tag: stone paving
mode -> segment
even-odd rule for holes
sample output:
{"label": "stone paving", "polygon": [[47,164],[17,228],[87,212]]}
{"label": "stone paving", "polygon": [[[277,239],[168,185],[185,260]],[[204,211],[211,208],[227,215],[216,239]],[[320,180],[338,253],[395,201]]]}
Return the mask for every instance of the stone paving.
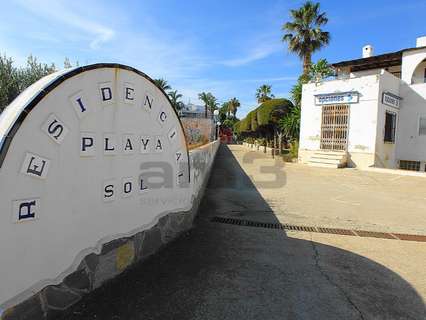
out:
{"label": "stone paving", "polygon": [[[63,315],[63,319],[305,319],[426,319],[425,299],[426,295],[426,243],[395,240],[353,237],[305,232],[298,232],[215,223],[210,220],[215,216],[222,216],[274,223],[283,221],[336,226],[358,226],[390,229],[395,227],[420,233],[424,228],[424,221],[419,213],[423,205],[419,197],[426,180],[392,179],[387,176],[367,175],[354,171],[325,170],[294,165],[282,167],[282,163],[276,163],[271,167],[267,158],[253,161],[240,146],[221,146],[194,228],[142,263],[138,264],[88,295]],[[259,161],[275,173],[263,173],[257,176],[259,165]],[[405,217],[393,222],[399,210],[403,210]],[[277,169],[283,167],[273,185],[270,180],[277,176]],[[355,195],[348,196],[343,190],[354,191]],[[397,208],[386,217],[387,208]],[[378,196],[370,195],[373,189],[379,192]],[[389,201],[395,201],[380,205],[383,200]],[[342,182],[336,188],[335,181]],[[340,201],[330,202],[333,197]],[[419,187],[419,193],[412,188]],[[340,208],[344,212],[337,215]]]}

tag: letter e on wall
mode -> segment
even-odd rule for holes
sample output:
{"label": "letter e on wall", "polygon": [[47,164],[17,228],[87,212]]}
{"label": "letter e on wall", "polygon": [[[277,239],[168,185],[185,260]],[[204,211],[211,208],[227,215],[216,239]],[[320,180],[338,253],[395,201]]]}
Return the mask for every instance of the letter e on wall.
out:
{"label": "letter e on wall", "polygon": [[50,160],[34,154],[26,152],[25,158],[21,168],[21,173],[34,177],[42,179],[45,179],[47,175],[49,168],[50,164]]}

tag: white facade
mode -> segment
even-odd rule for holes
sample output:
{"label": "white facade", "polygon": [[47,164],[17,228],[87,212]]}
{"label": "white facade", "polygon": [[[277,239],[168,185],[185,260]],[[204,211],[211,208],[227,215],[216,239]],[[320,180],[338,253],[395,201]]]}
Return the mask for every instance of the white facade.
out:
{"label": "white facade", "polygon": [[[409,161],[415,161],[409,165],[419,166],[419,171],[425,171],[426,153],[426,130],[422,130],[426,124],[426,46],[403,50],[392,54],[350,61],[342,63],[343,67],[337,69],[337,79],[315,83],[310,83],[303,86],[301,126],[299,152],[299,161],[303,163],[309,163],[315,153],[324,148],[324,105],[349,105],[347,125],[347,133],[344,138],[346,146],[338,151],[344,153],[348,166],[364,168],[369,167],[396,168],[403,167]],[[360,70],[360,64],[364,66],[362,71],[354,71],[350,63],[354,63]],[[347,93],[356,98],[348,102],[343,97]],[[393,60],[386,66],[390,56]]]}

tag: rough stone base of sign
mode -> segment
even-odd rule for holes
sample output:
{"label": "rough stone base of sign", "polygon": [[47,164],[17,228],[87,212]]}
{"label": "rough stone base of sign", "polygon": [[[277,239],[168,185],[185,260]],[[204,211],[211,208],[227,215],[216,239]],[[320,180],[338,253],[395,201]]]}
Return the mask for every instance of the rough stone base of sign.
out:
{"label": "rough stone base of sign", "polygon": [[192,210],[184,212],[171,213],[159,219],[158,223],[150,229],[137,233],[133,236],[117,239],[104,244],[100,254],[91,253],[82,260],[76,271],[70,274],[58,285],[49,285],[28,299],[16,306],[6,310],[1,317],[1,320],[9,320],[16,319],[23,320],[52,319],[57,317],[65,310],[77,302],[86,294],[99,287],[125,270],[132,265],[145,259],[155,253],[162,247],[186,231],[191,229],[206,187],[210,173],[209,171],[197,196],[193,201]]}

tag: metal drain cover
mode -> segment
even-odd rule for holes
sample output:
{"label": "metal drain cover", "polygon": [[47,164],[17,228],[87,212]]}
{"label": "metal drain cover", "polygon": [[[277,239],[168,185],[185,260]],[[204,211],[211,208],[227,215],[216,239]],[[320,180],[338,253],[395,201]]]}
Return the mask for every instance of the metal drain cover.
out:
{"label": "metal drain cover", "polygon": [[242,226],[263,228],[288,230],[292,231],[311,232],[341,235],[365,237],[398,240],[409,241],[426,242],[426,235],[403,234],[358,230],[354,230],[337,228],[333,228],[309,226],[305,226],[286,224],[276,223],[260,222],[249,220],[216,216],[211,219],[212,222],[228,224]]}

